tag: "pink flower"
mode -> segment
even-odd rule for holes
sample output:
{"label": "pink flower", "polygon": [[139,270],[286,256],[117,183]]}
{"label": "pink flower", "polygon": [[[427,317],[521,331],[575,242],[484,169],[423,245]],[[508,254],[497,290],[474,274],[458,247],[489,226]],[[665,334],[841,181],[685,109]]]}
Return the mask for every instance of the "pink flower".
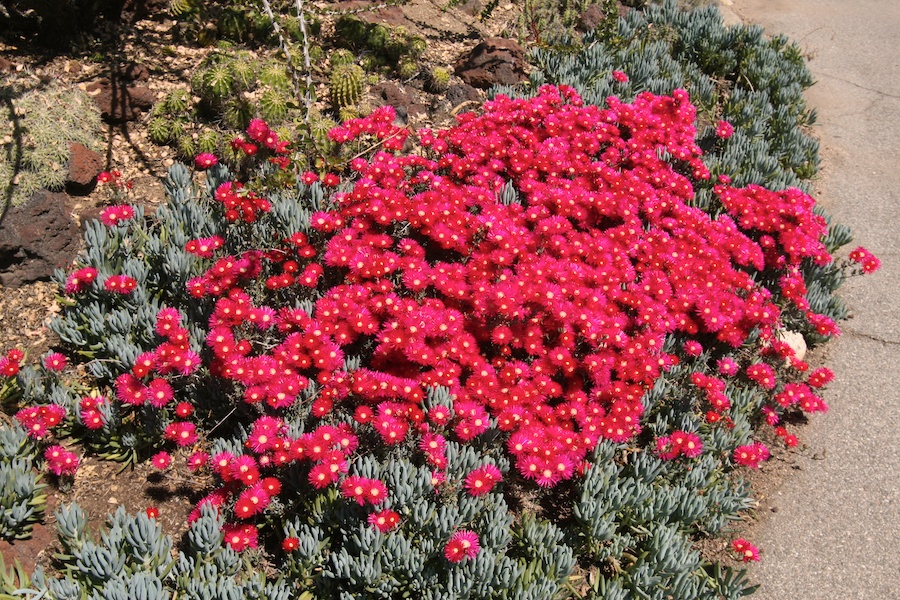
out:
{"label": "pink flower", "polygon": [[629,82],[629,77],[624,71],[617,70],[612,71],[612,76],[615,81],[622,83]]}
{"label": "pink flower", "polygon": [[850,252],[849,256],[850,260],[861,265],[862,271],[865,273],[872,273],[876,271],[880,268],[881,264],[880,260],[873,254],[863,247],[859,247]]}
{"label": "pink flower", "polygon": [[89,287],[97,277],[97,271],[92,267],[85,267],[76,271],[68,276],[65,285],[65,293],[70,294],[81,292]]}
{"label": "pink flower", "polygon": [[195,472],[205,466],[209,459],[209,454],[201,451],[193,452],[188,458],[187,463],[188,468],[191,472]]}
{"label": "pink flower", "polygon": [[62,446],[56,445],[47,447],[43,455],[47,463],[47,467],[50,472],[58,476],[69,475],[74,475],[79,465],[79,459],[77,455],[72,452],[65,450]]}
{"label": "pink flower", "polygon": [[261,143],[266,139],[270,132],[268,125],[261,119],[252,119],[250,122],[246,131],[249,137],[254,141]]}
{"label": "pink flower", "polygon": [[387,498],[387,488],[380,480],[374,479],[370,479],[357,476],[350,476],[345,479],[341,486],[341,491],[345,498],[355,500],[359,505],[370,504],[375,505],[379,504]]}
{"label": "pink flower", "polygon": [[451,563],[457,563],[467,558],[472,559],[477,555],[480,549],[479,537],[475,532],[468,530],[459,530],[453,534],[445,546],[444,551],[444,555]]}
{"label": "pink flower", "polygon": [[234,550],[240,552],[249,548],[256,548],[258,544],[258,528],[254,525],[242,525],[229,523],[223,527],[224,541]]}
{"label": "pink flower", "polygon": [[175,442],[175,444],[181,447],[190,446],[197,442],[198,438],[195,424],[188,422],[175,422],[168,425],[165,430],[164,435],[165,439]]}
{"label": "pink flower", "polygon": [[387,509],[386,509],[370,514],[367,519],[368,523],[374,526],[383,533],[390,531],[398,526],[400,522],[400,515],[394,511]]}
{"label": "pink flower", "polygon": [[164,470],[168,468],[171,464],[172,458],[170,454],[164,451],[160,451],[154,455],[151,459],[151,463],[156,469],[160,470]]}
{"label": "pink flower", "polygon": [[734,133],[734,128],[728,121],[721,120],[716,124],[715,133],[716,136],[722,139],[727,139],[731,137]]}
{"label": "pink flower", "polygon": [[820,388],[834,380],[834,373],[830,368],[822,367],[813,371],[809,376],[807,382],[808,385],[815,388]]}
{"label": "pink flower", "polygon": [[735,450],[733,455],[734,463],[752,468],[758,468],[760,464],[769,458],[770,454],[767,447],[760,442],[754,444],[738,446]]}
{"label": "pink flower", "polygon": [[137,286],[137,281],[132,277],[125,275],[112,275],[105,280],[104,287],[107,291],[125,295],[130,294]]}
{"label": "pink flower", "polygon": [[469,494],[473,496],[478,496],[483,495],[491,491],[496,483],[502,480],[502,476],[499,470],[496,466],[489,464],[472,471],[466,476],[464,485]]}
{"label": "pink flower", "polygon": [[203,170],[207,169],[218,164],[218,160],[216,156],[210,153],[201,153],[195,157],[194,163],[197,168]]}
{"label": "pink flower", "polygon": [[734,360],[729,357],[725,357],[717,361],[717,369],[720,374],[724,376],[735,376],[739,371],[739,366]]}
{"label": "pink flower", "polygon": [[703,351],[703,348],[701,344],[695,340],[689,340],[683,343],[683,348],[684,352],[689,356],[693,357],[697,357],[701,355]]}
{"label": "pink flower", "polygon": [[737,538],[732,543],[732,547],[737,554],[739,554],[744,562],[759,561],[759,550],[752,544],[742,538]]}
{"label": "pink flower", "polygon": [[49,370],[58,372],[64,370],[67,365],[67,360],[66,356],[58,352],[51,352],[44,357],[43,360],[44,367]]}
{"label": "pink flower", "polygon": [[106,225],[111,227],[133,218],[135,214],[134,208],[129,205],[113,205],[103,209],[100,214],[100,220]]}

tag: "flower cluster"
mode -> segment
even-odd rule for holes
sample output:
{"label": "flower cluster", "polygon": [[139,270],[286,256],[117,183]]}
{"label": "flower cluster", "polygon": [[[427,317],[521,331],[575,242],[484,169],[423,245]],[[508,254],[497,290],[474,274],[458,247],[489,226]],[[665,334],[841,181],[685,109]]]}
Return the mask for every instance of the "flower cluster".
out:
{"label": "flower cluster", "polygon": [[466,559],[474,559],[480,549],[480,541],[478,536],[475,532],[468,530],[459,530],[453,534],[445,546],[444,551],[444,555],[448,561],[455,563],[460,562]]}
{"label": "flower cluster", "polygon": [[656,443],[656,451],[659,456],[666,460],[672,460],[680,456],[684,456],[688,458],[693,458],[699,456],[703,450],[703,446],[702,441],[696,433],[680,431],[676,431],[671,434],[657,438]]}
{"label": "flower cluster", "polygon": [[68,275],[64,288],[65,294],[75,294],[83,291],[90,287],[96,279],[98,274],[96,269],[92,267],[83,267]]}
{"label": "flower cluster", "polygon": [[737,538],[732,543],[732,548],[741,558],[744,562],[759,561],[759,550],[752,544],[742,538]]}
{"label": "flower cluster", "polygon": [[49,430],[61,424],[68,413],[65,408],[56,404],[48,404],[46,405],[25,407],[21,409],[16,413],[15,418],[26,430],[30,436],[37,439],[41,439],[48,434]]}
{"label": "flower cluster", "polygon": [[10,349],[5,356],[0,357],[0,376],[8,378],[16,376],[20,370],[20,364],[25,355],[20,349]]}
{"label": "flower cluster", "polygon": [[863,272],[866,273],[872,273],[876,271],[880,268],[881,264],[880,260],[873,254],[863,247],[859,247],[849,253],[850,260],[860,265]]}
{"label": "flower cluster", "polygon": [[[760,442],[725,448],[707,435],[735,427],[737,412],[749,409],[731,392],[733,382],[766,396],[767,402],[748,410],[775,427],[783,410],[826,410],[815,390],[830,381],[830,371],[816,370],[802,381],[806,367],[780,339],[783,311],[798,312],[823,336],[837,333],[833,320],[810,309],[803,267],[832,260],[822,243],[825,222],[812,211],[813,200],[798,190],[775,192],[757,187],[736,188],[722,175],[713,188],[721,204],[711,214],[697,207],[693,184],[714,185],[695,139],[695,109],[683,89],[665,97],[644,92],[631,104],[610,97],[607,107],[585,106],[571,88],[545,87],[532,99],[495,98],[480,115],[463,114],[449,130],[418,132],[422,154],[402,153],[410,132],[396,126],[389,106],[335,128],[329,136],[340,144],[374,141],[377,150],[352,158],[343,186],[338,174],[294,173],[288,183],[314,199],[315,208],[289,206],[257,180],[208,178],[212,198],[199,205],[214,222],[195,229],[183,247],[192,265],[184,303],[158,311],[155,324],[158,345],[142,349],[128,371],[114,378],[116,410],[162,411],[153,462],[161,470],[172,466],[172,448],[194,448],[187,460],[189,470],[212,475],[218,486],[196,504],[191,520],[208,504],[224,514],[227,542],[236,550],[257,546],[258,528],[293,501],[281,489],[342,503],[382,533],[404,528],[413,516],[391,496],[396,479],[360,466],[369,457],[412,451],[411,462],[431,472],[430,496],[460,494],[461,502],[491,502],[510,465],[522,478],[546,489],[585,474],[600,442],[627,443],[642,438],[648,394],[668,371],[680,372],[691,415],[655,435],[655,457],[688,465],[705,454],[755,468],[770,454]],[[234,148],[280,167],[265,167],[264,181],[287,181],[289,148],[264,122],[255,119]],[[481,549],[477,522],[455,522],[442,553],[452,563],[475,558]],[[88,429],[104,427],[113,411],[104,397],[90,396],[79,402],[80,422]],[[495,454],[454,473],[454,447],[495,445]],[[65,291],[75,295],[93,285],[98,272],[87,266],[70,275]],[[223,443],[209,434],[233,414],[240,431]],[[192,393],[213,389],[217,407],[202,406]],[[121,292],[131,284],[115,274],[103,286]],[[286,530],[285,551],[298,549],[297,535]],[[198,168],[212,167],[215,157],[199,156]],[[789,446],[797,440],[780,427],[776,432]],[[730,125],[720,122],[718,136],[728,138]]]}
{"label": "flower cluster", "polygon": [[752,444],[739,446],[734,450],[733,457],[736,464],[753,468],[759,468],[760,464],[768,459],[770,455],[768,448],[762,442],[757,442]]}
{"label": "flower cluster", "polygon": [[76,472],[80,461],[76,454],[58,445],[53,445],[46,448],[43,455],[46,461],[47,469],[52,473],[58,476],[71,476]]}
{"label": "flower cluster", "polygon": [[130,205],[113,205],[104,208],[101,212],[99,217],[102,223],[110,227],[115,226],[134,218],[135,214],[134,208]]}

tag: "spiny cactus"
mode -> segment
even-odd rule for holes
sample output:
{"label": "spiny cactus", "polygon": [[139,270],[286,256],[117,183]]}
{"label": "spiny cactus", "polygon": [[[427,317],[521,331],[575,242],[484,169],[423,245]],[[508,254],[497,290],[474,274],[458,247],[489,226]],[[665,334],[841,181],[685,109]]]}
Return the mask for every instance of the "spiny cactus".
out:
{"label": "spiny cactus", "polygon": [[148,134],[150,138],[155,144],[162,145],[168,144],[172,139],[169,119],[159,116],[152,119],[148,125]]}
{"label": "spiny cactus", "polygon": [[403,60],[399,63],[397,71],[400,78],[405,80],[415,77],[419,71],[419,65],[417,60],[410,58],[408,58]]}
{"label": "spiny cactus", "polygon": [[363,70],[360,66],[353,64],[341,65],[333,69],[330,79],[330,87],[331,97],[333,105],[337,110],[357,104],[362,97],[365,78],[365,74]]}
{"label": "spiny cactus", "polygon": [[260,105],[261,113],[264,119],[270,122],[282,122],[287,116],[290,106],[290,98],[281,89],[273,89],[264,90],[260,98]]}
{"label": "spiny cactus", "polygon": [[206,129],[201,131],[197,139],[197,147],[198,153],[206,153],[219,154],[222,144],[222,136],[217,132],[211,129]]}
{"label": "spiny cactus", "polygon": [[332,69],[341,65],[352,64],[356,61],[356,56],[349,50],[341,48],[334,51],[329,58]]}
{"label": "spiny cactus", "polygon": [[426,82],[428,90],[434,93],[442,93],[448,89],[450,81],[451,75],[450,71],[443,67],[434,67],[428,74]]}
{"label": "spiny cactus", "polygon": [[245,97],[241,96],[235,96],[227,100],[224,106],[222,115],[224,123],[227,127],[236,130],[241,130],[245,129],[254,115],[254,109]]}
{"label": "spiny cactus", "polygon": [[0,125],[0,194],[11,199],[13,205],[23,204],[39,188],[58,190],[63,187],[68,173],[67,165],[70,143],[77,142],[96,150],[100,144],[101,118],[97,106],[87,94],[73,86],[57,82],[43,85],[34,78],[25,75],[10,77],[0,85],[0,101],[11,103],[13,116]]}

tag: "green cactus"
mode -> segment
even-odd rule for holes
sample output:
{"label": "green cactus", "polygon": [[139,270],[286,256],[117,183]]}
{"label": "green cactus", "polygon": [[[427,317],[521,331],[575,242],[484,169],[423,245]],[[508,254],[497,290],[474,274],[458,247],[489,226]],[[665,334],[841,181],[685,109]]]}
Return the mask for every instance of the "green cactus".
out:
{"label": "green cactus", "polygon": [[191,133],[185,132],[177,139],[177,148],[183,158],[193,158],[197,153],[197,144]]}
{"label": "green cactus", "polygon": [[408,41],[407,48],[407,54],[412,57],[418,58],[423,54],[427,46],[426,40],[420,36],[411,36]]}
{"label": "green cactus", "polygon": [[73,86],[55,82],[46,85],[27,75],[15,75],[7,78],[0,86],[0,101],[12,106],[12,114],[16,118],[5,120],[0,127],[0,193],[14,205],[22,204],[41,187],[57,191],[63,187],[68,173],[69,146],[73,141],[97,150],[100,145],[101,120],[99,111],[92,99],[84,92]]}
{"label": "green cactus", "polygon": [[443,93],[448,89],[450,81],[451,74],[449,70],[443,67],[434,67],[428,74],[426,82],[428,91],[435,93]]}
{"label": "green cactus", "polygon": [[230,63],[235,82],[238,87],[243,90],[248,90],[253,88],[256,81],[258,62],[248,51],[242,51],[235,54]]}
{"label": "green cactus", "polygon": [[332,70],[330,81],[330,85],[331,97],[333,105],[337,110],[357,104],[362,97],[365,79],[365,74],[363,70],[360,66],[353,64],[348,65],[342,65]]}
{"label": "green cactus", "polygon": [[338,114],[339,120],[342,122],[352,119],[356,119],[361,117],[361,113],[360,109],[356,106],[344,106],[339,109]]}
{"label": "green cactus", "polygon": [[332,129],[337,126],[337,122],[320,113],[316,112],[310,120],[310,135],[319,147],[324,147],[335,144],[328,136],[328,132]]}
{"label": "green cactus", "polygon": [[224,106],[222,115],[224,124],[231,129],[240,130],[245,129],[254,115],[254,109],[244,97],[240,96],[234,96],[226,101]]}
{"label": "green cactus", "polygon": [[270,123],[277,123],[282,121],[286,118],[289,108],[289,97],[282,91],[278,89],[269,89],[264,91],[260,99],[261,116]]}
{"label": "green cactus", "polygon": [[235,78],[230,64],[224,61],[218,61],[213,63],[203,71],[202,82],[202,88],[199,90],[201,98],[212,104],[217,104],[226,98],[233,92],[235,85]]}
{"label": "green cactus", "polygon": [[159,116],[152,119],[148,125],[148,134],[150,138],[155,144],[162,145],[168,144],[172,140],[170,122],[166,117]]}
{"label": "green cactus", "polygon": [[384,54],[391,41],[391,29],[385,25],[377,24],[370,29],[366,38],[366,43],[368,47],[374,51]]}
{"label": "green cactus", "polygon": [[344,49],[337,49],[330,55],[330,62],[332,69],[338,66],[355,63],[356,57],[350,50]]}
{"label": "green cactus", "polygon": [[190,108],[191,102],[190,95],[187,90],[181,89],[177,89],[167,94],[163,101],[165,108],[170,114],[177,115],[185,112]]}
{"label": "green cactus", "polygon": [[221,135],[217,131],[210,129],[204,129],[199,135],[197,139],[197,149],[198,153],[207,153],[218,154],[221,145],[222,139]]}
{"label": "green cactus", "polygon": [[282,90],[290,90],[291,86],[291,81],[283,62],[273,60],[265,65],[259,72],[259,82],[272,88]]}
{"label": "green cactus", "polygon": [[343,43],[352,47],[357,47],[361,46],[360,41],[367,40],[369,33],[370,25],[362,20],[357,15],[347,14],[337,19],[335,23],[335,30],[336,38]]}
{"label": "green cactus", "polygon": [[419,72],[419,63],[414,59],[410,58],[406,58],[399,63],[397,70],[399,77],[404,80],[414,78]]}

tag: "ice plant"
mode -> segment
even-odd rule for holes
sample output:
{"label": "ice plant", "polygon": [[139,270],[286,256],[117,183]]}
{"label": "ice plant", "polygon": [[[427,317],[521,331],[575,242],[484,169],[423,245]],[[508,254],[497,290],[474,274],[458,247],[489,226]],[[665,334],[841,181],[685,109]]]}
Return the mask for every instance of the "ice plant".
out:
{"label": "ice plant", "polygon": [[474,559],[477,555],[480,549],[480,544],[478,535],[474,532],[469,530],[459,530],[454,533],[444,547],[444,555],[449,562],[453,563],[457,563],[467,559]]}
{"label": "ice plant", "polygon": [[741,558],[744,562],[759,561],[759,550],[752,544],[742,538],[737,538],[732,543],[732,548]]}
{"label": "ice plant", "polygon": [[[571,552],[594,552],[624,527],[616,513],[656,519],[633,504],[670,508],[665,529],[718,528],[746,501],[725,476],[733,467],[756,467],[769,456],[766,447],[753,441],[753,428],[778,425],[784,412],[825,410],[815,390],[829,380],[827,372],[811,373],[778,336],[787,323],[828,336],[837,332],[835,320],[809,295],[808,270],[833,264],[823,239],[829,230],[802,191],[733,185],[727,174],[712,176],[696,138],[696,111],[685,90],[587,106],[571,88],[546,86],[528,100],[498,96],[478,114],[462,114],[450,129],[417,132],[417,154],[404,150],[410,132],[396,125],[390,107],[342,124],[328,134],[350,158],[342,177],[298,169],[285,141],[259,119],[233,144],[245,159],[239,177],[211,164],[199,189],[189,169],[174,169],[167,183],[173,199],[154,216],[98,230],[109,239],[110,255],[88,252],[66,284],[70,307],[59,330],[82,353],[108,400],[72,400],[71,431],[101,448],[105,440],[168,469],[173,449],[185,447],[188,468],[211,484],[188,518],[207,527],[210,514],[222,519],[226,543],[237,552],[259,545],[304,580],[327,577],[317,555],[334,557],[328,572],[338,573],[363,547],[396,554],[390,563],[352,566],[378,586],[378,573],[413,573],[474,559],[472,566],[512,574],[524,568],[563,575],[572,569]],[[573,503],[572,519],[538,518],[507,521],[509,490],[547,501],[559,490]],[[529,555],[531,544],[554,548],[552,569]],[[45,445],[54,431],[40,416],[25,413]],[[684,501],[675,496],[704,481],[705,492]],[[646,536],[631,527],[635,547],[647,552]],[[55,372],[46,383],[63,402],[71,396],[58,390]],[[18,370],[18,362],[7,357],[3,372]],[[105,334],[90,331],[101,314]],[[790,445],[788,430],[775,432]]]}

